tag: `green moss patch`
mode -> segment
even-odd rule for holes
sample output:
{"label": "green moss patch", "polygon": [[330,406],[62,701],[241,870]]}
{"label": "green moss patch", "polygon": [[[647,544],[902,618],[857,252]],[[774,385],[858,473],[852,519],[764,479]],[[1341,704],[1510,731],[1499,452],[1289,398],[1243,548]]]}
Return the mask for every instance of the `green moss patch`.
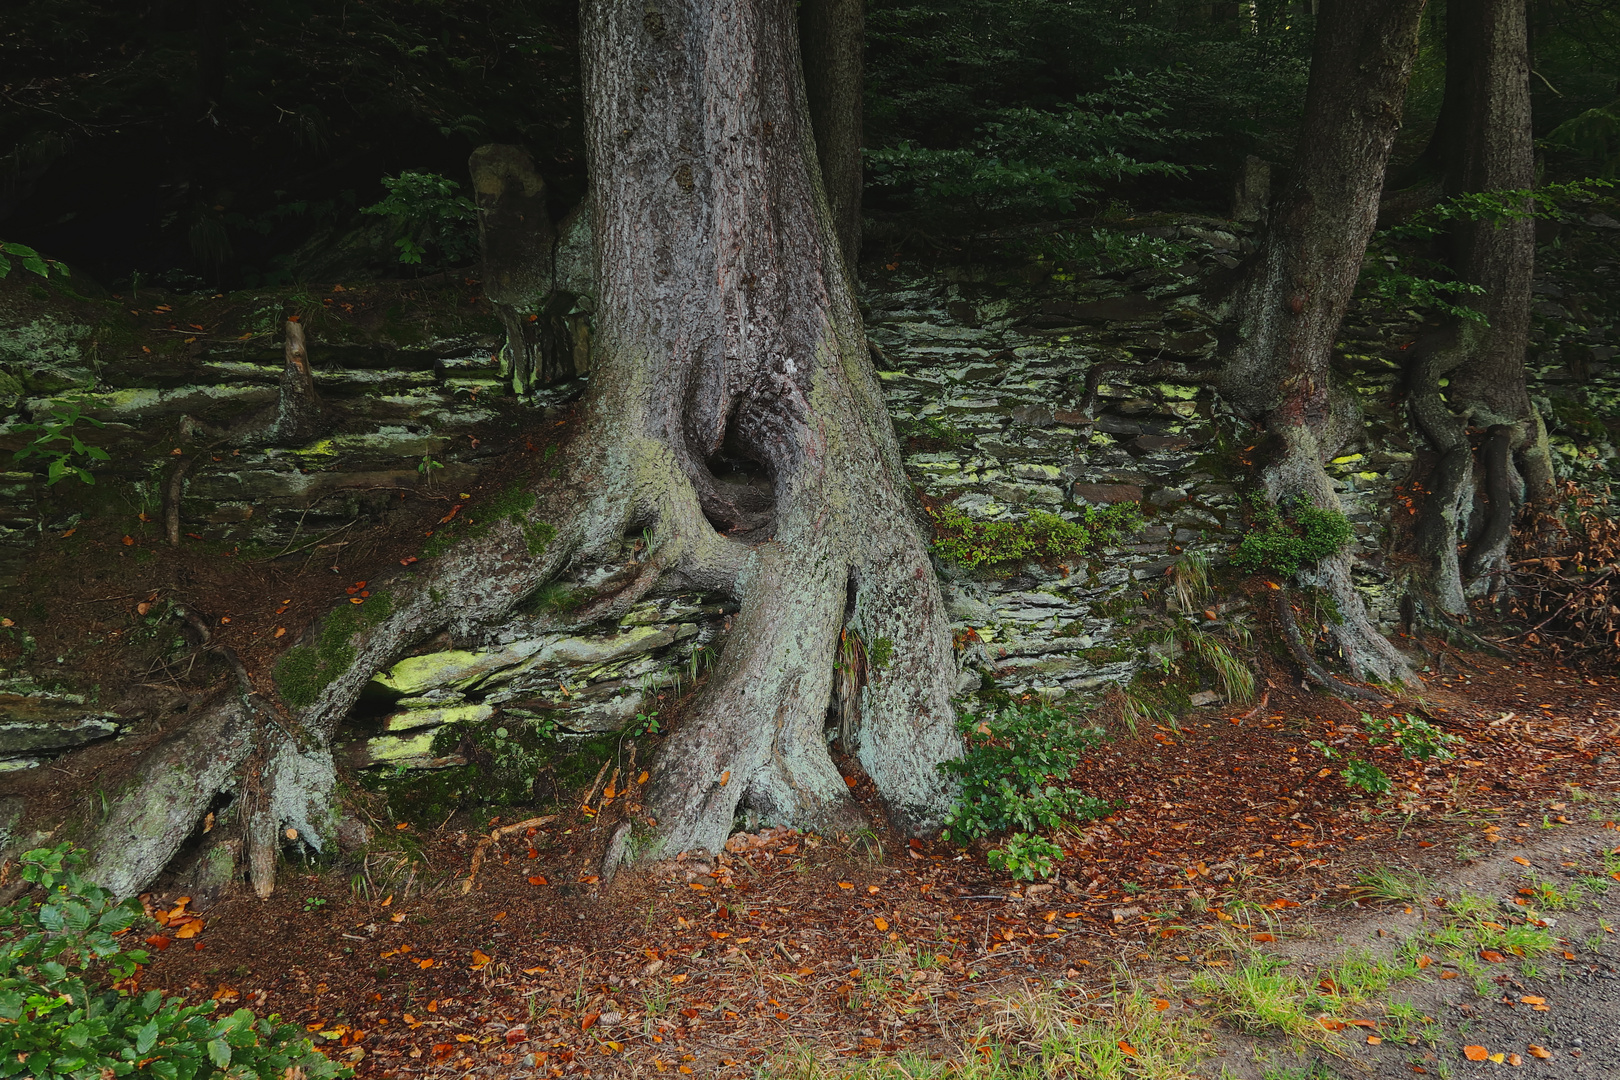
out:
{"label": "green moss patch", "polygon": [[1141,528],[1144,522],[1140,508],[1134,503],[1117,503],[1104,508],[1088,507],[1079,521],[1071,521],[1049,512],[1033,511],[1022,521],[978,521],[948,505],[929,509],[937,532],[932,548],[943,556],[968,567],[982,567],[1023,560],[1052,561],[1077,558],[1094,547],[1108,545]]}
{"label": "green moss patch", "polygon": [[275,682],[283,700],[297,709],[314,703],[321,691],[354,663],[356,656],[352,643],[353,636],[380,623],[392,612],[392,605],[386,594],[375,593],[362,605],[344,605],[328,616],[319,635],[312,643],[295,647],[286,654],[275,669]]}

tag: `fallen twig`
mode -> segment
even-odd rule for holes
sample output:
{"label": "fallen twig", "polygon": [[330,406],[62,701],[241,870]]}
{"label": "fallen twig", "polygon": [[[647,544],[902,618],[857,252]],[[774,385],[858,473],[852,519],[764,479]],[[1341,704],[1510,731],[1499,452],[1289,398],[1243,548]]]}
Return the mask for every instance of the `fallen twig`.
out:
{"label": "fallen twig", "polygon": [[464,882],[460,892],[464,895],[470,892],[488,848],[503,836],[533,827],[537,828],[554,821],[557,815],[548,815],[529,819],[495,829],[487,836],[480,839],[473,853],[468,876]]}

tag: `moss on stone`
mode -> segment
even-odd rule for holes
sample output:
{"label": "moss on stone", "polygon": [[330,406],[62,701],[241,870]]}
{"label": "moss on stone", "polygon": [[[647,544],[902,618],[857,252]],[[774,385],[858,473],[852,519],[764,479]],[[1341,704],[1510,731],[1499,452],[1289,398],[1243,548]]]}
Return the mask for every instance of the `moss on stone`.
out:
{"label": "moss on stone", "polygon": [[1110,544],[1143,525],[1142,509],[1135,503],[1118,503],[1104,508],[1088,507],[1079,521],[1071,521],[1047,512],[1033,511],[1022,521],[979,521],[948,505],[930,510],[938,535],[932,545],[943,556],[971,568],[1032,559],[1042,561],[1077,558],[1094,546]]}

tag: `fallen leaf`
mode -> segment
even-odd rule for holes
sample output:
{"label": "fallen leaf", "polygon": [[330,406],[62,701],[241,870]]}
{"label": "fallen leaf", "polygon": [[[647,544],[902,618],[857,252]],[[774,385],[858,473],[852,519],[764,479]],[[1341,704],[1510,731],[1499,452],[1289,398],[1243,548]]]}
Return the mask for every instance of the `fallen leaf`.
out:
{"label": "fallen leaf", "polygon": [[722,775],[720,782],[720,786],[723,787],[727,785],[731,774],[730,770],[726,770]]}
{"label": "fallen leaf", "polygon": [[1481,950],[1480,957],[1488,962],[1495,963],[1501,963],[1505,961],[1504,955],[1493,950]]}
{"label": "fallen leaf", "polygon": [[1137,1050],[1124,1039],[1118,1041],[1117,1045],[1120,1050],[1128,1056],[1137,1056]]}
{"label": "fallen leaf", "polygon": [[1543,997],[1531,995],[1520,996],[1520,1002],[1525,1004],[1534,1005],[1545,1005],[1545,1000]]}
{"label": "fallen leaf", "polygon": [[527,878],[529,885],[540,886],[547,885],[549,881],[542,875],[532,875]]}
{"label": "fallen leaf", "polygon": [[1438,977],[1442,980],[1454,979],[1458,977],[1458,973],[1453,971],[1442,971]]}
{"label": "fallen leaf", "polygon": [[1368,1035],[1366,1041],[1368,1045],[1380,1045],[1382,1041],[1381,1037],[1374,1035]]}
{"label": "fallen leaf", "polygon": [[1166,1011],[1170,1006],[1170,1002],[1167,1000],[1154,998],[1152,1003],[1156,1011]]}
{"label": "fallen leaf", "polygon": [[422,969],[426,969],[433,966],[435,962],[432,958],[428,958],[426,959],[418,960],[417,963],[418,967]]}
{"label": "fallen leaf", "polygon": [[883,931],[887,931],[889,927],[889,923],[885,919],[880,916],[875,916],[872,921],[878,930]]}
{"label": "fallen leaf", "polygon": [[154,935],[145,938],[145,944],[159,951],[166,950],[170,943],[170,939],[162,935]]}
{"label": "fallen leaf", "polygon": [[1501,1064],[1505,1062],[1505,1054],[1502,1052],[1497,1052],[1489,1055],[1487,1059],[1494,1063]]}
{"label": "fallen leaf", "polygon": [[853,883],[839,881],[837,884],[840,889],[851,890],[854,888]]}
{"label": "fallen leaf", "polygon": [[1252,936],[1252,940],[1256,942],[1267,943],[1275,941],[1275,936],[1270,933],[1259,933]]}
{"label": "fallen leaf", "polygon": [[486,966],[491,962],[491,958],[480,950],[474,949],[472,953],[471,962],[470,966],[471,970],[479,970]]}
{"label": "fallen leaf", "polygon": [[1468,1045],[1461,1048],[1465,1058],[1471,1061],[1482,1061],[1486,1060],[1488,1056],[1488,1052],[1485,1047],[1476,1045]]}
{"label": "fallen leaf", "polygon": [[1431,957],[1425,954],[1419,956],[1416,960],[1416,966],[1420,969],[1427,969],[1433,962]]}
{"label": "fallen leaf", "polygon": [[1527,1051],[1532,1056],[1539,1059],[1548,1059],[1553,1055],[1545,1048],[1536,1044],[1528,1044]]}
{"label": "fallen leaf", "polygon": [[580,1026],[582,1031],[587,1030],[597,1022],[600,1016],[600,1012],[592,1012],[582,1017]]}
{"label": "fallen leaf", "polygon": [[1523,1061],[1522,1057],[1517,1053],[1512,1053],[1507,1055],[1507,1063],[1512,1066],[1517,1067],[1522,1065]]}
{"label": "fallen leaf", "polygon": [[1526,867],[1531,865],[1528,859],[1521,856],[1514,856],[1511,861]]}

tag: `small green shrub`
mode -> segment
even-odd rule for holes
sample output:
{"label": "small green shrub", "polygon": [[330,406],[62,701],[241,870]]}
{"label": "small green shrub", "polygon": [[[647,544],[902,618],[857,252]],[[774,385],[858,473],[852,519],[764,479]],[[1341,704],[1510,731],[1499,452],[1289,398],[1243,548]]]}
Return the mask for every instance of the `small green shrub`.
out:
{"label": "small green shrub", "polygon": [[410,233],[394,241],[400,251],[399,262],[417,266],[430,256],[447,265],[465,265],[478,255],[478,240],[472,224],[476,217],[476,207],[470,199],[458,194],[459,186],[455,181],[434,173],[405,171],[395,177],[384,177],[382,183],[389,193],[381,202],[361,209],[362,213],[394,218]]}
{"label": "small green shrub", "polygon": [[1370,795],[1380,795],[1392,790],[1392,780],[1378,767],[1362,759],[1350,759],[1340,774],[1347,786],[1359,789]]}
{"label": "small green shrub", "polygon": [[1054,862],[1064,858],[1062,847],[1040,836],[1019,832],[1009,837],[1006,843],[987,852],[987,862],[993,867],[1003,870],[1019,881],[1030,881],[1039,878],[1050,878],[1055,872]]}
{"label": "small green shrub", "polygon": [[1336,553],[1351,539],[1352,531],[1347,517],[1340,511],[1308,505],[1297,505],[1286,516],[1273,505],[1263,504],[1256,508],[1249,532],[1244,536],[1232,558],[1233,564],[1251,572],[1270,572],[1287,577]]}
{"label": "small green shrub", "polygon": [[1071,715],[1044,704],[1016,704],[982,716],[966,715],[959,721],[968,743],[963,758],[942,763],[941,770],[960,780],[961,789],[957,804],[946,818],[946,834],[957,843],[1015,829],[1026,832],[1054,827],[1065,821],[1088,821],[1111,812],[1108,802],[1063,786],[1084,755],[1106,741],[1100,728],[1080,726]]}
{"label": "small green shrub", "polygon": [[1446,732],[1424,719],[1409,714],[1380,720],[1363,712],[1360,721],[1375,743],[1380,741],[1395,744],[1406,759],[1427,762],[1431,760],[1447,761],[1455,756],[1454,748],[1466,744],[1464,739]]}
{"label": "small green shrub", "polygon": [[1088,507],[1079,521],[1071,521],[1049,512],[1033,511],[1022,521],[978,521],[949,505],[929,509],[938,534],[932,546],[942,556],[972,568],[1028,559],[1045,560],[1073,559],[1098,546],[1114,543],[1143,526],[1144,520],[1136,503],[1117,503],[1104,508]]}
{"label": "small green shrub", "polygon": [[65,844],[52,849],[36,849],[21,855],[22,877],[45,892],[44,901],[19,900],[0,912],[0,1077],[23,1076],[45,1080],[126,1077],[189,1080],[211,1077],[324,1080],[353,1074],[319,1054],[295,1025],[281,1024],[276,1016],[258,1019],[246,1008],[214,1020],[212,1003],[189,1006],[154,989],[136,997],[115,987],[149,960],[144,950],[126,948],[127,933],[144,914],[138,900],[117,901],[109,892],[82,879],[74,869],[83,857]]}
{"label": "small green shrub", "polygon": [[84,443],[74,429],[81,421],[97,428],[105,428],[105,423],[82,413],[80,401],[73,401],[53,405],[50,411],[55,420],[18,424],[11,429],[15,432],[39,432],[37,436],[13,454],[14,460],[19,462],[39,457],[47,462],[48,485],[52,485],[72,474],[84,483],[94,485],[94,479],[84,466],[92,461],[108,461],[111,457],[105,449]]}

